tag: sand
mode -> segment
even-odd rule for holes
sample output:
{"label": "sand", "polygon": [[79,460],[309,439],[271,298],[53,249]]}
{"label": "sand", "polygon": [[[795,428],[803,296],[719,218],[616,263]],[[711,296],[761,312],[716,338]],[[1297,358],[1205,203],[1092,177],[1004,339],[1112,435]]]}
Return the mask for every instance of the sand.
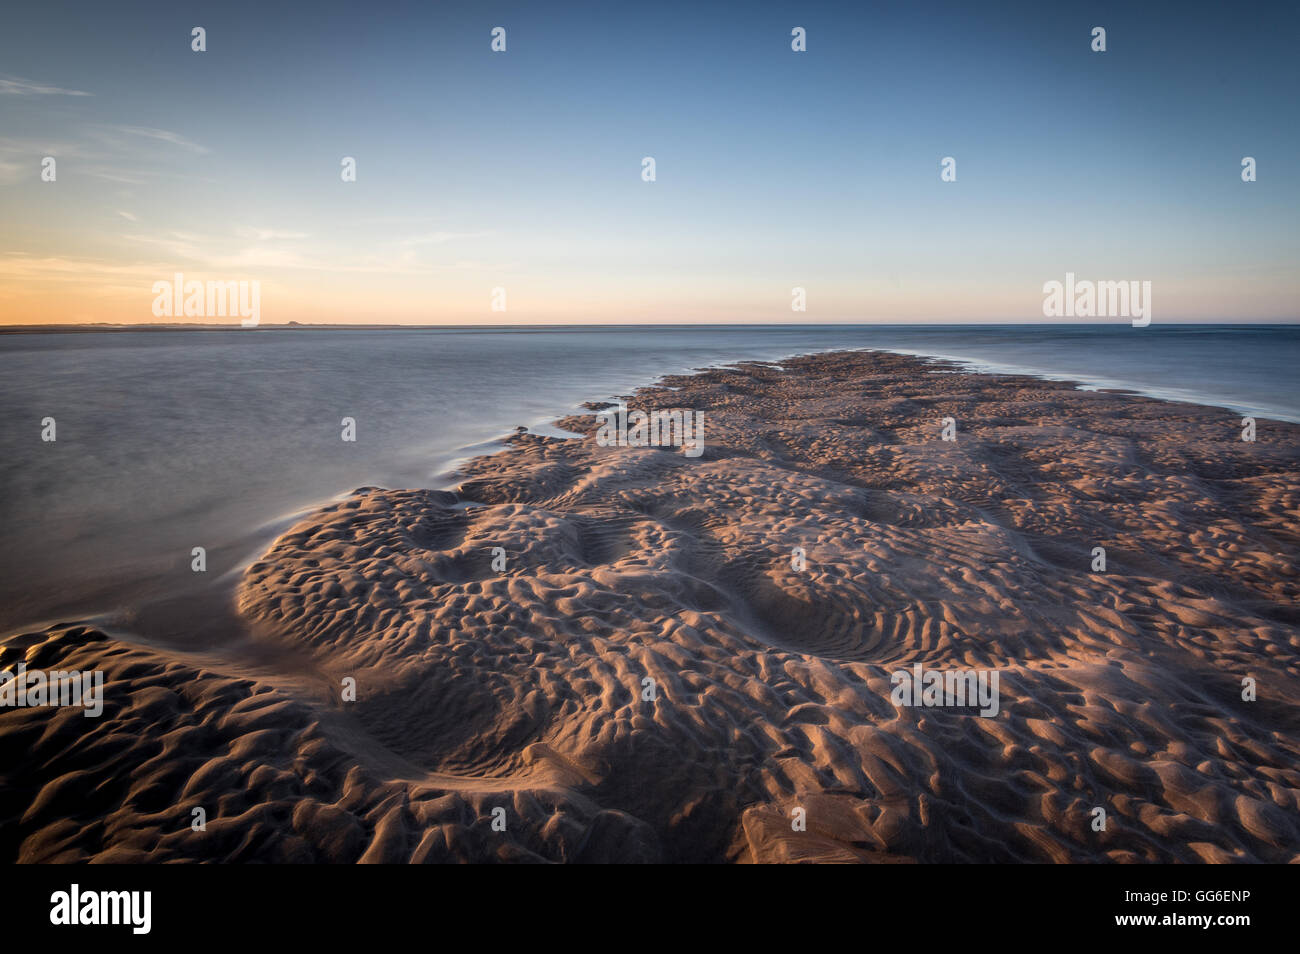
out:
{"label": "sand", "polygon": [[[249,647],[201,656],[76,624],[10,637],[0,646],[0,667],[104,670],[105,711],[95,720],[74,709],[0,709],[0,857],[18,861],[530,862],[1286,862],[1300,860],[1300,578],[1300,426],[1259,420],[1256,442],[1242,442],[1239,414],[1023,377],[979,375],[909,357],[858,351],[675,376],[627,398],[631,408],[690,408],[704,413],[706,451],[694,459],[673,448],[598,447],[591,415],[558,422],[584,439],[513,435],[502,452],[468,462],[457,491],[362,489],[291,528],[242,576],[234,598],[255,639]],[[891,702],[891,673],[922,667],[998,673],[998,714]],[[940,439],[944,417],[955,419],[956,441]],[[1106,571],[1093,571],[1094,547],[1106,549]],[[356,680],[356,701],[341,698],[344,678]],[[206,812],[206,831],[192,830],[195,807]]]}

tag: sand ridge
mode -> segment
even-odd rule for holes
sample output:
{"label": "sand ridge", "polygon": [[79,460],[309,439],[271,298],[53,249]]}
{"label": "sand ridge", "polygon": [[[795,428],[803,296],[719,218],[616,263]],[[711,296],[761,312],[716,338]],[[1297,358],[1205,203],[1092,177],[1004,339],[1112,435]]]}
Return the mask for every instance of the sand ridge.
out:
{"label": "sand ridge", "polygon": [[[590,415],[557,422],[585,440],[515,435],[504,452],[468,462],[456,492],[364,488],[289,529],[242,578],[237,605],[264,640],[304,654],[314,678],[269,681],[201,668],[192,660],[71,626],[7,640],[0,659],[106,669],[106,714],[87,728],[51,710],[0,710],[5,851],[20,860],[585,861],[1291,861],[1300,857],[1300,618],[1294,562],[1300,546],[1300,426],[1261,421],[1257,442],[1243,442],[1233,413],[1013,376],[975,375],[911,357],[851,351],[670,377],[627,398],[630,407],[702,411],[706,452],[694,460],[671,448],[598,447]],[[997,670],[1001,691],[999,715],[893,705],[889,675],[919,663],[930,669]],[[355,678],[357,702],[320,690]],[[208,832],[188,828],[193,805],[207,808]],[[1090,571],[1093,547],[1106,548],[1107,572]],[[942,418],[956,420],[957,441],[940,440]],[[1258,682],[1258,702],[1240,697],[1245,676]],[[1094,808],[1106,809],[1106,830],[1093,830]],[[791,829],[794,810],[806,812],[806,831]]]}

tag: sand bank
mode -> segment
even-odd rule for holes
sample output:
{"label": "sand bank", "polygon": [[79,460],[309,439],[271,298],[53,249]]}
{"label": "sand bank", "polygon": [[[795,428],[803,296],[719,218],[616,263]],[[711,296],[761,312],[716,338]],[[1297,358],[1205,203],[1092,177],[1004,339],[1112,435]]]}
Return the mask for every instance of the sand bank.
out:
{"label": "sand bank", "polygon": [[[243,576],[236,599],[264,651],[256,673],[235,655],[203,659],[143,647],[78,625],[10,638],[0,649],[0,667],[104,671],[104,714],[92,720],[71,709],[0,709],[0,854],[11,860],[440,861],[1291,861],[1300,858],[1300,582],[1300,426],[1263,420],[1249,443],[1234,413],[1021,377],[970,374],[897,354],[838,353],[675,376],[626,398],[633,409],[689,409],[703,415],[705,452],[693,458],[674,448],[599,446],[594,416],[558,421],[584,440],[517,434],[503,452],[469,461],[456,492],[364,488],[288,530]],[[895,702],[895,672],[997,672],[998,710]],[[339,698],[344,679],[356,680],[356,701]],[[194,808],[204,809],[207,830],[193,831]]]}

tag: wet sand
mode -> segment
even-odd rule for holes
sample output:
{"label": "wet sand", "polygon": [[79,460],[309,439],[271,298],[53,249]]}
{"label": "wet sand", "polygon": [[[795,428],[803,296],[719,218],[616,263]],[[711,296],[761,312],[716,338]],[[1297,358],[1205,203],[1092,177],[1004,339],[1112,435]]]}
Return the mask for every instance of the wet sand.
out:
{"label": "wet sand", "polygon": [[[0,856],[16,861],[417,861],[1282,862],[1300,859],[1300,425],[1260,420],[1255,442],[1243,441],[1239,414],[1023,377],[972,374],[905,356],[854,351],[675,376],[627,398],[632,409],[690,408],[704,415],[705,453],[693,458],[674,448],[597,446],[593,416],[558,421],[584,440],[517,434],[502,452],[467,462],[457,491],[361,489],[290,528],[239,580],[235,606],[252,636],[199,656],[72,624],[7,638],[0,666],[105,672],[103,716],[68,708],[0,708]],[[998,673],[998,713],[896,703],[890,676],[914,668]],[[345,678],[355,680],[356,701],[340,698]],[[206,812],[206,831],[192,829],[195,807]]]}

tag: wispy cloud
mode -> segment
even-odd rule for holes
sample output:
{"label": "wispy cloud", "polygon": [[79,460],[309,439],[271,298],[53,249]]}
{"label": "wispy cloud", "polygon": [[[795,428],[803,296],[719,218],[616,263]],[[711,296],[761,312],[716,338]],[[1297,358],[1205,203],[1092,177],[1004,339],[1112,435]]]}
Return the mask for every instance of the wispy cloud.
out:
{"label": "wispy cloud", "polygon": [[142,185],[163,176],[191,181],[213,181],[197,176],[187,169],[176,172],[148,167],[166,159],[150,143],[167,142],[197,153],[207,153],[207,149],[171,131],[143,127],[91,126],[67,132],[60,140],[47,140],[30,137],[0,136],[0,182],[14,182],[28,175],[36,175],[41,157],[53,156],[61,162],[65,159],[78,159],[77,174],[88,176],[119,184]]}
{"label": "wispy cloud", "polygon": [[441,244],[446,242],[485,237],[490,233],[483,232],[466,232],[436,231],[434,232],[414,235],[404,238],[398,242],[399,246],[405,248],[416,247],[429,244]]}
{"label": "wispy cloud", "polygon": [[177,270],[227,276],[272,269],[343,274],[426,276],[441,272],[485,271],[499,273],[515,268],[515,263],[495,263],[461,260],[412,268],[399,261],[377,257],[351,261],[340,258],[327,260],[305,257],[295,250],[261,246],[241,249],[210,251],[201,237],[178,231],[161,236],[121,235],[121,239],[140,245],[143,256],[163,255],[163,259],[137,259],[133,261],[108,261],[103,259],[50,256],[41,257],[18,253],[0,253],[0,282],[9,281],[92,284],[102,287],[126,288],[168,277]]}
{"label": "wispy cloud", "polygon": [[170,262],[153,262],[114,263],[96,259],[82,259],[52,256],[32,256],[19,253],[0,254],[0,280],[18,283],[49,282],[59,286],[75,285],[90,286],[103,290],[137,290],[170,273],[172,266]]}
{"label": "wispy cloud", "polygon": [[308,233],[260,228],[242,228],[236,233],[242,237],[252,239],[260,242],[298,240],[310,237]]}
{"label": "wispy cloud", "polygon": [[0,156],[0,183],[7,184],[19,182],[26,176],[35,175],[34,168],[31,164]]}
{"label": "wispy cloud", "polygon": [[207,148],[175,132],[158,128],[124,125],[107,125],[97,127],[95,134],[99,139],[119,145],[124,144],[120,136],[136,137],[172,145],[200,154],[210,152]]}
{"label": "wispy cloud", "polygon": [[78,155],[77,148],[72,144],[20,139],[0,136],[0,183],[8,184],[39,176],[41,159],[46,156],[53,156],[61,158],[67,155]]}
{"label": "wispy cloud", "polygon": [[255,239],[255,244],[242,248],[243,243],[232,241],[228,235],[202,235],[181,231],[172,231],[154,235],[142,234],[121,234],[119,238],[166,256],[172,262],[188,261],[205,268],[221,270],[264,269],[268,268],[310,270],[339,270],[333,262],[313,260],[294,248],[272,243],[305,236],[301,233],[281,232],[269,229],[239,228],[233,233],[244,240]]}
{"label": "wispy cloud", "polygon": [[0,136],[0,155],[11,155],[27,157],[36,156],[76,157],[87,159],[96,159],[100,153],[89,151],[79,144],[69,139],[49,140],[28,137],[23,138]]}
{"label": "wispy cloud", "polygon": [[174,232],[158,235],[123,234],[119,237],[126,241],[135,243],[159,250],[173,259],[204,260],[207,256],[203,250],[210,244],[205,237],[183,232]]}
{"label": "wispy cloud", "polygon": [[0,95],[58,95],[84,97],[93,95],[87,92],[52,86],[14,76],[0,76]]}
{"label": "wispy cloud", "polygon": [[111,168],[86,168],[85,175],[115,183],[130,185],[140,185],[148,183],[153,173],[143,172],[132,172],[116,170]]}

